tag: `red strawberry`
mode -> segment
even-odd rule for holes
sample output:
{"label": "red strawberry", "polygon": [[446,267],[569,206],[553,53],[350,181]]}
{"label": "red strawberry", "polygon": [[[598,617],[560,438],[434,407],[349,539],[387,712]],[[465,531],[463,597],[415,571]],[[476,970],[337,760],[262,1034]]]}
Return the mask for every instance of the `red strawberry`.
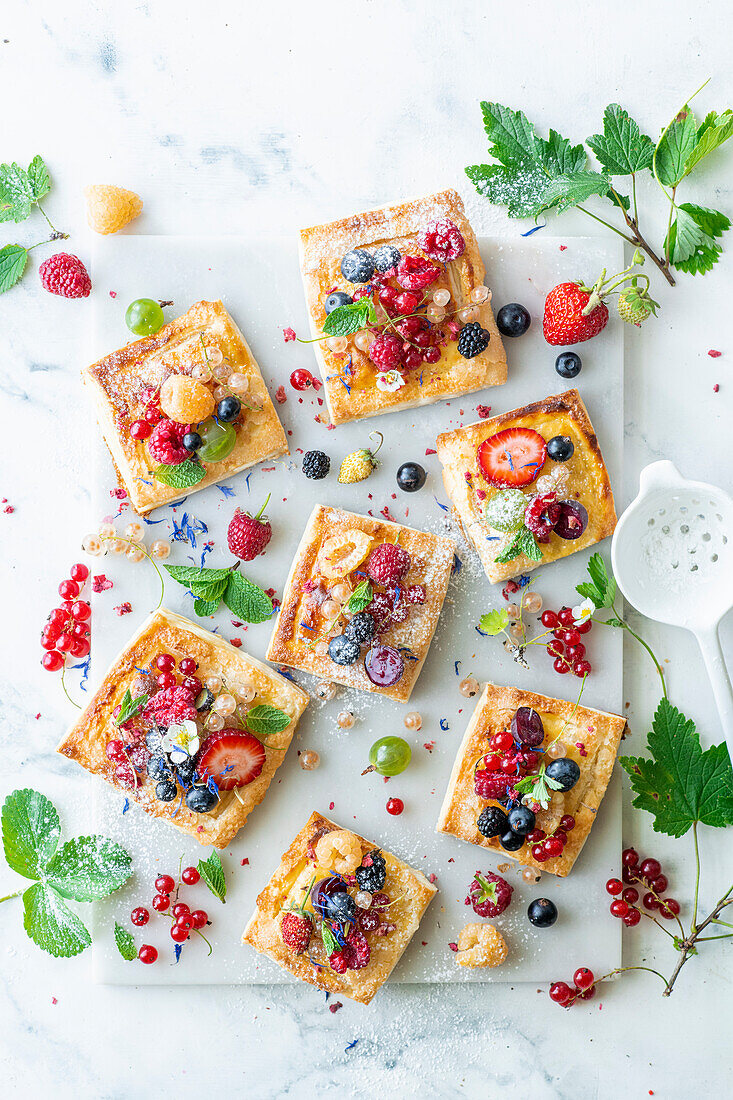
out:
{"label": "red strawberry", "polygon": [[250,561],[264,551],[272,536],[272,526],[263,514],[270,497],[269,493],[267,499],[255,517],[237,508],[229,525],[227,538],[230,552],[242,560]]}
{"label": "red strawberry", "polygon": [[478,464],[484,479],[490,484],[503,487],[517,487],[529,484],[537,478],[547,456],[546,441],[536,430],[523,427],[506,428],[487,439],[478,447],[477,456]]}
{"label": "red strawberry", "polygon": [[309,915],[303,912],[294,910],[285,913],[281,923],[281,930],[283,941],[298,954],[303,953],[308,947],[313,928],[312,921]]}
{"label": "red strawberry", "polygon": [[220,790],[229,790],[247,785],[260,775],[265,762],[265,748],[251,733],[235,728],[225,728],[220,731],[212,734],[206,739],[200,749],[197,761],[197,773],[201,776],[212,776]]}
{"label": "red strawberry", "polygon": [[[588,340],[601,332],[608,322],[609,313],[607,308],[596,293],[591,303],[592,292],[575,283],[568,282],[560,284],[551,290],[546,299],[543,320],[543,331],[546,341],[552,345],[568,346]],[[589,311],[584,313],[590,302],[591,306]]]}
{"label": "red strawberry", "polygon": [[477,870],[469,889],[469,893],[465,900],[466,905],[471,904],[475,912],[481,917],[492,918],[497,916],[504,912],[509,906],[514,888],[500,876],[491,872],[484,874]]}

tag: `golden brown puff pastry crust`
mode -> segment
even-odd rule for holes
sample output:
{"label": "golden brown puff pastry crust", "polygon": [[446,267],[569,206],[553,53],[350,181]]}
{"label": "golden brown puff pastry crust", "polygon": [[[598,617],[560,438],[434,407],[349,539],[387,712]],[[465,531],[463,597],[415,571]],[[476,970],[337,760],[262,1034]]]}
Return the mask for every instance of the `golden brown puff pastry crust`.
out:
{"label": "golden brown puff pastry crust", "polygon": [[[569,874],[589,834],[612,773],[619,745],[627,724],[623,717],[511,687],[502,687],[487,683],[477,703],[456,757],[436,829],[516,860],[522,864],[563,877]],[[486,805],[500,805],[478,797],[474,788],[474,765],[487,751],[489,737],[510,727],[512,717],[520,706],[532,708],[541,715],[545,730],[544,746],[562,730],[559,740],[568,748],[566,755],[574,760],[580,768],[580,779],[569,792],[551,792],[548,808],[537,812],[537,826],[550,835],[559,827],[561,817],[567,813],[575,817],[575,826],[567,835],[567,841],[561,856],[539,863],[531,857],[531,845],[526,843],[518,852],[506,852],[497,838],[486,838],[477,829],[476,820]]]}
{"label": "golden brown puff pastry crust", "polygon": [[[417,234],[426,223],[446,218],[456,223],[467,245],[463,254],[447,264],[444,273],[428,289],[429,294],[442,287],[452,292],[448,310],[457,310],[471,304],[469,294],[474,287],[484,284],[485,270],[473,230],[464,213],[464,205],[457,191],[449,189],[440,193],[368,211],[330,223],[303,229],[300,235],[301,267],[313,338],[322,336],[326,315],[323,301],[334,288],[353,292],[354,287],[341,276],[340,265],[344,254],[355,247],[374,248],[386,243],[394,244],[402,254],[423,255],[417,244]],[[485,351],[468,360],[459,355],[456,341],[448,341],[438,362],[405,373],[406,386],[394,392],[379,391],[375,384],[376,370],[365,352],[359,350],[350,336],[347,354],[335,355],[322,340],[313,344],[324,386],[324,392],[332,422],[338,424],[396,410],[421,406],[506,382],[507,374],[506,357],[489,300],[477,307],[476,320],[490,333],[490,342]],[[353,376],[346,376],[346,363],[350,356]],[[346,378],[348,389],[340,379]]]}
{"label": "golden brown puff pastry crust", "polygon": [[[135,340],[81,371],[82,379],[92,392],[100,427],[120,480],[137,514],[145,515],[155,508],[223,480],[261,461],[289,453],[286,436],[269,395],[257,363],[243,335],[221,302],[202,301],[195,304],[182,316],[166,325],[155,335]],[[241,400],[258,408],[243,410],[243,421],[237,428],[237,441],[231,453],[221,461],[206,464],[208,474],[196,485],[183,491],[158,482],[151,472],[159,464],[149,455],[145,441],[137,441],[129,435],[129,424],[141,417],[144,408],[140,395],[146,386],[158,387],[173,373],[189,374],[194,364],[201,361],[201,336],[207,347],[218,347],[234,371],[249,377],[249,388]]]}
{"label": "golden brown puff pastry crust", "polygon": [[[267,885],[257,898],[256,908],[245,929],[241,939],[300,979],[324,990],[367,1004],[386,980],[417,930],[421,918],[437,890],[424,875],[384,849],[380,849],[386,864],[386,879],[383,890],[393,901],[388,910],[388,920],[396,925],[396,929],[386,936],[367,934],[371,954],[369,963],[362,970],[349,970],[340,975],[330,969],[325,949],[317,935],[313,934],[307,953],[298,954],[282,941],[280,926],[283,914],[289,903],[291,890],[305,868],[315,865],[313,857],[314,844],[320,836],[341,827],[314,811],[285,853]],[[363,856],[379,846],[353,833],[361,847]]]}
{"label": "golden brown puff pastry crust", "polygon": [[[401,702],[408,701],[428,652],[447,590],[456,547],[450,539],[426,533],[395,523],[324,506],[318,504],[312,512],[295,555],[286,583],[279,615],[267,652],[268,660],[304,671],[342,685],[383,695]],[[395,541],[410,554],[412,561],[409,571],[400,583],[404,586],[423,584],[426,590],[425,603],[412,605],[408,619],[379,636],[381,641],[392,647],[408,647],[412,657],[406,658],[404,674],[393,687],[378,687],[369,680],[364,669],[363,654],[353,665],[339,666],[327,654],[319,655],[313,648],[312,639],[318,637],[317,629],[308,631],[302,624],[307,620],[305,584],[320,576],[318,565],[322,546],[329,539],[353,528],[363,532],[372,540],[372,547],[384,541]],[[363,578],[363,573],[350,578],[352,590]],[[338,582],[328,579],[329,586]],[[363,563],[356,568],[363,570]]]}
{"label": "golden brown puff pastry crust", "polygon": [[[300,718],[309,700],[307,693],[254,658],[180,615],[161,608],[147,619],[112,664],[91,700],[59,746],[57,751],[118,788],[150,814],[193,836],[203,844],[222,848],[231,842],[251,812],[263,799],[278,768],[283,761]],[[269,736],[265,762],[261,774],[249,784],[235,791],[221,792],[218,804],[207,814],[192,813],[179,798],[167,803],[155,799],[155,782],[142,773],[140,786],[133,790],[118,785],[114,779],[114,764],[106,757],[106,743],[119,735],[114,725],[113,711],[135,679],[136,670],[147,668],[155,656],[162,652],[170,653],[178,660],[185,655],[195,658],[199,665],[198,676],[203,680],[212,675],[222,676],[227,683],[238,681],[252,685],[256,692],[252,705],[267,703],[278,707],[292,717],[291,723],[280,733]]]}
{"label": "golden brown puff pastry crust", "polygon": [[[578,391],[572,389],[506,413],[439,435],[436,442],[438,456],[443,465],[443,481],[457,518],[466,537],[477,550],[488,579],[495,584],[586,548],[611,535],[617,519],[608,475],[593,426]],[[585,506],[589,518],[586,530],[575,540],[562,539],[553,532],[548,543],[539,544],[543,560],[535,562],[523,555],[503,564],[494,561],[512,536],[503,536],[484,522],[482,510],[498,489],[484,480],[477,461],[477,449],[482,442],[500,431],[516,426],[528,427],[538,431],[547,441],[558,434],[568,436],[574,444],[574,453],[566,463],[557,463],[547,458],[537,477],[565,469],[568,477],[567,492],[557,494],[560,498],[578,500]],[[536,491],[534,482],[521,488],[529,495]]]}

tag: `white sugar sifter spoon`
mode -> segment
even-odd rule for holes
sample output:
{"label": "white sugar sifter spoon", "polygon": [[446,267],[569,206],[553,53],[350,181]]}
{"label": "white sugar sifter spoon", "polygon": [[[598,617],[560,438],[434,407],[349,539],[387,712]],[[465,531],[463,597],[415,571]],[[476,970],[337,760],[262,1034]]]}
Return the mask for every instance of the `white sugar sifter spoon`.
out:
{"label": "white sugar sifter spoon", "polygon": [[613,573],[626,600],[644,616],[666,624],[686,627],[696,635],[706,666],[729,750],[733,759],[733,693],[718,634],[719,622],[733,605],[733,499],[724,491],[709,484],[684,479],[671,461],[650,463],[641,473],[639,493],[620,518],[613,537],[611,551]]}

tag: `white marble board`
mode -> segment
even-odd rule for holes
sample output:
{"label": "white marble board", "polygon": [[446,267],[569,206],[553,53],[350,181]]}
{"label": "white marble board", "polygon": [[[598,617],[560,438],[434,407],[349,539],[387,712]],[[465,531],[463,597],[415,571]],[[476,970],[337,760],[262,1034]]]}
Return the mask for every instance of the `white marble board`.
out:
{"label": "white marble board", "polygon": [[[544,875],[538,887],[525,884],[515,868],[506,874],[516,891],[511,907],[497,922],[509,941],[509,960],[496,971],[459,969],[447,945],[473,913],[463,902],[472,874],[509,861],[433,831],[449,772],[472,706],[459,694],[454,662],[460,661],[460,673],[574,699],[579,681],[553,673],[549,656],[539,646],[532,652],[530,673],[515,666],[497,640],[480,637],[474,629],[481,612],[504,604],[500,586],[490,587],[473,554],[458,540],[463,567],[451,586],[431,651],[409,706],[344,691],[331,703],[312,702],[267,798],[223,855],[229,884],[224,907],[201,885],[187,891],[186,899],[209,909],[213,955],[199,939],[186,945],[176,965],[167,919],[155,917],[143,931],[130,927],[130,908],[151,902],[155,875],[197,861],[207,850],[132,806],[123,815],[124,795],[92,780],[96,828],[118,838],[134,855],[135,876],[124,890],[95,907],[94,972],[97,982],[129,984],[280,983],[294,980],[240,942],[242,928],[280,855],[314,808],[437,876],[438,894],[391,980],[403,982],[548,981],[564,970],[567,957],[581,957],[599,974],[621,963],[621,923],[610,917],[603,881],[618,868],[621,843],[621,802],[618,776],[612,781],[590,838],[569,880]],[[517,299],[529,308],[534,322],[527,336],[507,343],[510,371],[508,384],[457,400],[329,430],[313,418],[327,415],[311,390],[300,396],[287,383],[293,368],[316,368],[309,347],[283,342],[283,327],[308,332],[294,241],[128,235],[98,240],[94,265],[98,295],[91,355],[96,358],[126,342],[126,304],[140,296],[174,300],[165,315],[172,319],[198,299],[221,297],[248,338],[272,393],[284,384],[288,401],[278,409],[290,439],[292,459],[264,465],[230,480],[231,498],[215,485],[153,515],[148,539],[170,534],[186,512],[209,525],[196,548],[176,540],[169,563],[199,562],[202,540],[215,541],[207,565],[229,564],[225,530],[235,505],[256,510],[268,492],[274,535],[267,553],[246,567],[248,577],[279,592],[310,508],[319,501],[359,511],[389,509],[395,519],[420,528],[457,535],[438,503],[446,502],[437,458],[425,455],[439,431],[475,420],[477,403],[499,412],[568,388],[554,371],[555,352],[541,337],[541,315],[545,292],[558,281],[622,268],[622,250],[615,240],[582,237],[565,253],[557,239],[540,235],[513,242],[484,239],[480,242],[496,307]],[[145,615],[158,603],[159,587],[151,566],[111,557],[95,560],[94,569],[113,580],[114,588],[94,598],[94,658],[88,687],[94,685]],[[590,410],[614,487],[621,485],[623,418],[623,342],[620,322],[613,318],[603,339],[578,348],[585,366],[575,382]],[[588,655],[594,666],[583,698],[588,705],[620,712],[623,706],[621,637],[598,627],[589,636]],[[388,731],[404,735],[403,714],[414,707],[424,716],[420,734],[406,734],[414,749],[410,769],[387,783],[377,776],[360,777],[372,740]],[[586,551],[536,573],[534,584],[549,607],[569,602],[585,568]],[[370,430],[385,433],[379,469],[361,485],[341,486],[335,477],[345,453],[367,444]],[[164,964],[148,967],[122,961],[111,938],[114,918],[160,950]],[[98,446],[91,525],[115,514],[119,502],[109,495],[116,481],[105,448]],[[244,648],[262,659],[272,627],[267,624],[237,630],[222,611],[206,624],[229,638],[242,637]],[[544,894],[556,900],[561,915],[552,930],[535,931],[525,918],[528,901]],[[332,472],[326,481],[311,482],[301,475],[299,449],[317,447],[332,455]],[[422,462],[429,478],[423,491],[408,496],[396,489],[395,470],[408,458]],[[191,614],[190,599],[181,587],[168,581],[164,604],[174,610]],[[323,762],[317,771],[305,772],[298,766],[297,748],[316,748]],[[336,727],[336,714],[346,706],[358,719],[348,734]],[[394,819],[384,808],[390,794],[404,799],[405,813]],[[120,617],[112,609],[128,598],[134,611]],[[312,679],[296,673],[304,687],[313,688]],[[127,523],[129,508],[115,522]]]}

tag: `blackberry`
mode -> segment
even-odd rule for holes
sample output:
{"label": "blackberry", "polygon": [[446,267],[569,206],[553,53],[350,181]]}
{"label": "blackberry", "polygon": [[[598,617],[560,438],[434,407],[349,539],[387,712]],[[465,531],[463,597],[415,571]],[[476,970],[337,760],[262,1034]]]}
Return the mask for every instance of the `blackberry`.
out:
{"label": "blackberry", "polygon": [[329,315],[334,309],[353,303],[353,298],[345,292],[341,291],[335,291],[326,297],[324,305],[325,311]]}
{"label": "blackberry", "polygon": [[330,468],[330,458],[324,452],[316,450],[312,450],[305,453],[302,466],[303,472],[309,479],[319,480],[325,478],[329,472]]}
{"label": "blackberry", "polygon": [[379,850],[375,849],[364,858],[370,860],[369,864],[363,863],[355,872],[355,876],[360,889],[373,894],[383,888],[386,878],[386,864],[384,858]]}
{"label": "blackberry", "polygon": [[218,796],[206,786],[192,786],[190,790],[186,793],[185,799],[187,807],[194,812],[201,813],[205,813],[211,810],[218,801]]}
{"label": "blackberry", "polygon": [[374,260],[377,271],[385,273],[398,265],[401,259],[401,254],[395,246],[388,244],[384,244],[377,249],[374,256]]}
{"label": "blackberry", "polygon": [[161,801],[166,802],[170,802],[176,797],[177,791],[176,783],[171,779],[164,779],[157,783],[155,789],[156,798]]}
{"label": "blackberry", "polygon": [[360,654],[360,647],[359,643],[344,635],[338,635],[330,640],[328,646],[328,653],[331,660],[335,663],[343,666],[353,664],[358,658]]}
{"label": "blackberry", "polygon": [[370,641],[374,635],[375,627],[375,623],[373,617],[366,612],[360,612],[355,614],[345,628],[345,636],[349,639],[360,644]]}
{"label": "blackberry", "polygon": [[480,814],[477,821],[477,828],[481,835],[487,838],[490,838],[504,834],[508,829],[508,823],[507,816],[502,810],[495,806],[487,806]]}
{"label": "blackberry", "polygon": [[464,358],[469,359],[474,357],[484,351],[489,344],[490,334],[477,322],[470,322],[463,327],[458,342],[458,351]]}
{"label": "blackberry", "polygon": [[363,249],[354,249],[346,253],[341,262],[340,268],[342,276],[351,283],[366,283],[372,278],[375,268],[374,259],[370,253]]}

